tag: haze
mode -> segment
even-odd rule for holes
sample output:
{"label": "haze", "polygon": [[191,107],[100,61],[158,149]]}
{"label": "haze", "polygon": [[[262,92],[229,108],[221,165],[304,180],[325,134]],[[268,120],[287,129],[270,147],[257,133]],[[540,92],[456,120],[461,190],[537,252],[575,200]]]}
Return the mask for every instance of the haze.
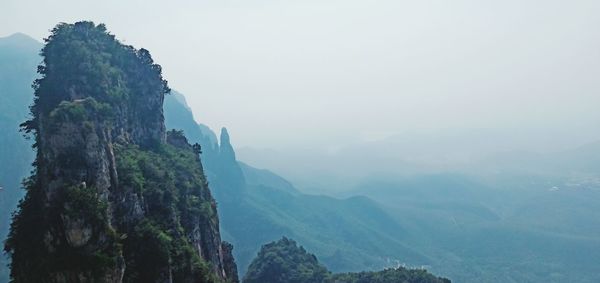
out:
{"label": "haze", "polygon": [[[89,265],[75,265],[78,271],[61,273],[63,265],[47,264],[57,253],[62,263],[89,257],[86,250],[103,249],[92,260],[118,274],[126,262],[125,280],[136,281],[142,266],[158,266],[151,271],[176,278],[181,270],[162,263],[181,262],[191,249],[187,243],[197,243],[213,259],[219,260],[212,251],[230,250],[214,236],[218,222],[223,240],[233,244],[233,254],[241,277],[259,269],[274,274],[292,267],[307,275],[312,264],[272,260],[270,252],[260,252],[277,265],[274,269],[253,263],[261,246],[285,236],[298,242],[333,272],[373,270],[400,266],[421,267],[455,282],[600,282],[600,110],[600,1],[510,0],[506,1],[299,0],[100,0],[0,0],[0,38],[19,31],[41,41],[57,23],[89,20],[104,24],[121,42],[149,50],[177,94],[165,98],[165,127],[184,130],[189,142],[202,144],[202,171],[178,134],[170,133],[169,146],[150,147],[162,126],[151,113],[134,108],[105,121],[108,114],[87,100],[57,105],[45,101],[38,126],[38,160],[30,167],[35,151],[17,130],[30,98],[38,44],[23,35],[0,39],[0,199],[0,244],[9,234],[7,258],[0,253],[0,283],[8,282],[10,255],[19,266],[43,266],[45,271],[76,276]],[[107,36],[97,32],[82,44],[71,42],[81,33],[95,30],[89,23],[78,23],[79,31],[56,40],[61,47],[47,57],[56,62],[54,70],[70,68],[55,59],[95,49]],[[133,84],[129,67],[142,68],[141,63],[111,49],[120,59],[100,71],[125,70],[122,82],[135,94],[158,83],[153,76],[144,76],[142,84]],[[46,85],[85,89],[101,75],[82,68],[82,79],[70,86],[72,72],[54,72]],[[100,129],[114,125],[125,129],[97,139],[89,127]],[[77,245],[85,249],[74,258],[60,248]],[[219,146],[214,143],[222,126],[227,127],[234,149],[225,134]],[[10,216],[25,193],[22,209],[11,226]],[[173,228],[201,219],[191,232]],[[125,95],[100,103],[133,103]],[[102,87],[120,94],[121,82]],[[302,259],[286,249],[278,249],[288,258]],[[110,235],[131,235],[116,239],[97,227],[110,227]],[[104,56],[90,60],[90,65],[105,64]],[[69,134],[83,132],[73,141],[58,134]],[[117,259],[119,271],[107,265],[109,259]],[[34,174],[23,183],[28,190],[17,189],[30,171]],[[69,125],[67,131],[51,131],[63,123]],[[141,114],[154,123],[137,123]],[[90,230],[90,237],[70,237]],[[49,224],[37,225],[40,214]],[[72,184],[62,191],[54,184]],[[83,117],[82,123],[73,123],[72,117]],[[92,202],[94,189],[102,194]],[[148,247],[159,247],[156,255]]]}
{"label": "haze", "polygon": [[600,104],[600,36],[598,32],[600,1],[270,1],[89,1],[73,0],[63,1],[3,0],[1,5],[0,36],[22,32],[41,40],[56,23],[89,20],[103,23],[125,43],[149,49],[173,88],[185,94],[197,120],[214,128],[228,126],[236,147],[288,149],[298,146],[332,148],[363,141],[371,141],[413,131],[448,132],[482,129],[559,134],[565,137],[559,146],[576,146],[599,138]]}

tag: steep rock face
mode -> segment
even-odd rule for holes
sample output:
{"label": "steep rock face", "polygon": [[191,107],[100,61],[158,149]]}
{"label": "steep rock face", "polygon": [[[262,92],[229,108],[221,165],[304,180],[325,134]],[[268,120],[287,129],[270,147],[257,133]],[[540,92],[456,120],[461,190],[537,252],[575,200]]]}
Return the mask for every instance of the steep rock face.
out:
{"label": "steep rock face", "polygon": [[[99,104],[92,98],[86,98],[62,103],[41,121],[38,146],[39,154],[39,166],[37,167],[42,184],[47,184],[44,190],[48,201],[53,202],[60,193],[62,188],[71,184],[85,184],[96,189],[100,195],[100,199],[107,201],[111,187],[115,190],[116,175],[114,163],[114,154],[111,147],[112,142],[110,128],[102,123],[103,118],[98,108]],[[74,114],[73,111],[80,111],[80,114]]]}
{"label": "steep rock face", "polygon": [[236,162],[235,153],[231,144],[229,134],[226,128],[223,127],[221,130],[220,141],[220,155],[223,162],[231,163]]}
{"label": "steep rock face", "polygon": [[226,202],[237,201],[245,192],[245,178],[241,169],[236,159],[235,152],[230,142],[230,137],[226,128],[221,128],[220,141],[218,154],[218,158],[214,160],[213,168],[214,168],[216,175],[213,179],[218,189],[214,191],[220,202]]}
{"label": "steep rock face", "polygon": [[229,243],[225,242],[223,242],[222,247],[224,256],[225,256],[223,260],[224,262],[224,269],[226,274],[230,275],[230,280],[234,282],[238,282],[239,281],[238,276],[238,272],[233,255],[233,247],[234,246]]}
{"label": "steep rock face", "polygon": [[14,282],[220,282],[237,280],[230,247],[221,242],[215,202],[210,193],[199,158],[200,148],[189,144],[181,132],[166,133],[162,107],[164,96],[169,90],[166,81],[162,79],[160,66],[155,64],[147,51],[122,45],[106,32],[104,26],[86,22],[60,24],[54,29],[43,50],[44,64],[38,68],[42,78],[34,83],[36,95],[32,111],[33,118],[24,124],[24,128],[35,135],[37,154],[34,173],[27,182],[27,195],[14,219],[5,249],[12,257],[11,275]]}

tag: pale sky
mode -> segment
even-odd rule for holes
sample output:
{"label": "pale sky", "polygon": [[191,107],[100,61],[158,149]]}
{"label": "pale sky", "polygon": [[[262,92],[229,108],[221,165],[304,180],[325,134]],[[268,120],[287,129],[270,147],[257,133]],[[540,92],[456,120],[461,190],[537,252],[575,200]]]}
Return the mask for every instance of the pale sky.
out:
{"label": "pale sky", "polygon": [[154,0],[65,0],[0,0],[0,36],[23,32],[41,40],[56,23],[89,20],[105,24],[110,31],[126,44],[149,49],[156,62],[163,66],[164,74],[172,87],[185,95],[198,121],[216,129],[227,126],[237,147],[286,147],[307,144],[333,144],[362,139],[370,140],[414,130],[438,130],[480,128],[543,128],[584,131],[600,130],[600,1],[512,0],[495,1],[305,0],[219,0],[174,1]]}

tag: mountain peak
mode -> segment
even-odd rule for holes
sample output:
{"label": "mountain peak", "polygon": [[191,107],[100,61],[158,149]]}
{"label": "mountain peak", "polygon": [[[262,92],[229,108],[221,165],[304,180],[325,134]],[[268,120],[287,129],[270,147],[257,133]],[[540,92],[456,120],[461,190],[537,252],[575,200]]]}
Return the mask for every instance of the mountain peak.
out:
{"label": "mountain peak", "polygon": [[0,37],[0,46],[9,46],[26,47],[30,47],[41,48],[42,44],[42,43],[32,37],[28,35],[23,33],[18,32],[4,37]]}
{"label": "mountain peak", "polygon": [[229,145],[230,143],[230,137],[229,135],[226,127],[222,127],[220,137],[220,142],[221,146],[225,145]]}
{"label": "mountain peak", "polygon": [[[60,23],[52,32],[41,55],[45,59],[36,87],[31,119],[24,123],[26,131],[34,133],[37,152],[34,171],[28,180],[26,196],[15,216],[4,250],[11,256],[11,279],[17,282],[237,282],[237,270],[231,254],[232,247],[221,240],[215,200],[212,198],[196,148],[189,144],[181,131],[166,132],[163,115],[164,94],[169,92],[167,82],[163,79],[160,66],[154,63],[148,51],[123,45],[102,26],[87,21],[73,24]],[[146,168],[139,164],[153,164],[149,172]],[[104,54],[95,57],[88,54]],[[36,272],[28,272],[34,266]],[[164,198],[157,195],[173,196]]]}
{"label": "mountain peak", "polygon": [[0,39],[27,39],[34,40],[32,37],[24,33],[18,32],[16,32],[14,33],[4,37],[0,37]]}

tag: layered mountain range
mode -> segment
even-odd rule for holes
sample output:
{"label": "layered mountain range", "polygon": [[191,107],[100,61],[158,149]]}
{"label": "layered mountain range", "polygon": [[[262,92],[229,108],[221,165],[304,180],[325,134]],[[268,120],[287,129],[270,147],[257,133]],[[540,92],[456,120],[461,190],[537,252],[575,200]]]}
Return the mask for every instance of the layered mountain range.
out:
{"label": "layered mountain range", "polygon": [[223,127],[218,143],[215,133],[202,124],[196,124],[183,96],[175,92],[165,99],[165,113],[166,123],[169,128],[182,129],[191,140],[202,145],[204,163],[207,177],[218,203],[224,238],[233,243],[235,247],[234,252],[242,275],[262,244],[287,236],[296,239],[308,248],[315,251],[327,266],[335,271],[345,271],[371,269],[379,269],[407,261],[419,265],[427,264],[430,260],[401,242],[406,232],[391,217],[374,202],[364,197],[353,197],[341,199],[325,196],[303,194],[283,178],[265,169],[258,169],[236,160],[227,130]]}
{"label": "layered mountain range", "polygon": [[[333,270],[377,269],[396,264],[395,256],[404,254],[415,259],[422,256],[401,244],[397,232],[401,231],[375,203],[360,197],[345,200],[302,194],[287,181],[267,170],[257,169],[237,161],[227,130],[222,128],[219,139],[207,126],[196,123],[182,95],[169,89],[147,51],[122,45],[100,25],[83,22],[72,25],[60,24],[53,32],[42,52],[43,63],[39,70],[41,78],[34,82],[35,97],[27,87],[36,78],[35,66],[41,59],[36,53],[42,45],[24,36],[17,36],[22,43],[11,45],[11,39],[2,41],[15,50],[28,50],[29,65],[17,62],[25,74],[13,82],[21,87],[18,92],[8,87],[2,89],[8,105],[21,110],[19,116],[7,118],[7,136],[15,140],[2,148],[11,151],[20,148],[27,154],[13,158],[23,160],[13,174],[5,176],[0,180],[6,189],[3,193],[7,214],[21,196],[18,183],[29,169],[32,154],[28,142],[16,131],[26,118],[27,106],[34,97],[30,118],[23,126],[33,139],[36,152],[33,174],[24,183],[27,194],[14,220],[5,249],[12,258],[12,276],[15,282],[104,281],[148,282],[155,281],[191,282],[192,277],[207,281],[237,281],[237,272],[231,251],[240,263],[241,274],[264,243],[285,236],[293,236],[317,251]],[[221,234],[236,247],[221,242]],[[22,55],[10,55],[9,60],[18,60]],[[211,190],[219,204],[219,216]],[[1,159],[6,162],[10,155],[1,155]],[[30,45],[29,49],[21,49],[21,44]],[[25,272],[33,268],[40,272]]]}
{"label": "layered mountain range", "polygon": [[[249,157],[240,163],[234,149],[236,133],[223,129],[216,134],[193,115],[182,94],[172,91],[168,95],[159,69],[147,52],[122,45],[100,27],[80,22],[79,27],[39,56],[42,44],[20,33],[0,40],[0,240],[5,240],[12,214],[26,191],[28,195],[15,219],[7,248],[14,259],[13,274],[22,281],[47,282],[34,276],[39,271],[56,281],[66,278],[118,278],[130,282],[179,281],[194,278],[209,281],[236,280],[232,256],[236,259],[239,275],[246,274],[256,254],[255,266],[271,266],[259,252],[264,244],[286,236],[295,239],[318,258],[318,263],[333,273],[392,268],[394,272],[351,275],[337,279],[376,278],[381,274],[397,275],[397,266],[424,266],[438,274],[463,282],[598,282],[598,209],[597,144],[545,157],[515,152],[502,154],[476,167],[487,174],[471,176],[458,172],[396,174],[404,168],[382,162],[394,174],[372,175],[355,182],[336,183],[346,191],[332,196],[306,194],[306,185],[297,190],[289,181],[268,170],[256,168]],[[359,161],[382,160],[376,151],[389,149],[384,146],[368,146],[338,153],[352,174],[367,165]],[[9,282],[8,258],[1,257],[0,282]],[[288,242],[279,242],[266,251],[299,251]],[[28,119],[27,127],[34,135],[24,140],[19,125]],[[36,97],[30,85],[36,78],[50,78],[36,82]],[[314,192],[326,193],[329,187],[314,187]],[[40,71],[36,73],[38,63],[49,58]],[[27,115],[35,97],[33,116]],[[95,212],[81,215],[73,211]],[[297,258],[309,259],[304,253]]]}

